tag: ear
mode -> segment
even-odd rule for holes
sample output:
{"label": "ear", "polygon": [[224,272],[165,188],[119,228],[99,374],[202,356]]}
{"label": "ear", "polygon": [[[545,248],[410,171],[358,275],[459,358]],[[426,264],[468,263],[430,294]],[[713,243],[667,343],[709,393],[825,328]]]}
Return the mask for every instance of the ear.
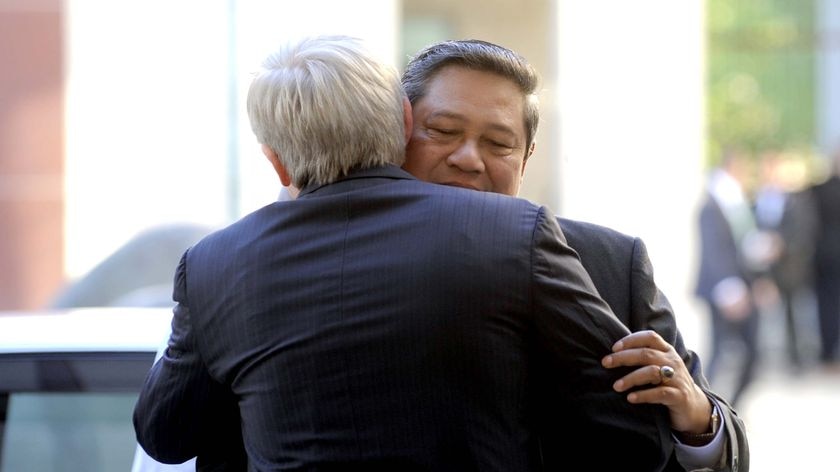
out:
{"label": "ear", "polygon": [[532,156],[535,150],[536,142],[532,142],[530,147],[527,151],[523,161],[520,178],[524,178],[525,169],[528,161],[531,156]]}
{"label": "ear", "polygon": [[263,143],[261,147],[264,154],[268,159],[278,176],[283,186],[289,187],[291,184],[291,178],[285,167],[280,160],[278,154],[272,149]]}
{"label": "ear", "polygon": [[405,129],[404,129],[406,144],[409,141],[412,134],[413,126],[413,117],[411,104],[407,97],[403,96],[404,121]]}

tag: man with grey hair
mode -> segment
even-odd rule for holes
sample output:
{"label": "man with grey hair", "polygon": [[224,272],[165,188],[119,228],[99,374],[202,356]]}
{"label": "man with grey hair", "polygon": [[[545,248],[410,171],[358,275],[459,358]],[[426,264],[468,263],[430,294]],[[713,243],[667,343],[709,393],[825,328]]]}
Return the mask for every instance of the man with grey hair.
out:
{"label": "man with grey hair", "polygon": [[[404,90],[412,104],[414,129],[408,146],[404,168],[421,180],[514,196],[518,194],[528,158],[533,154],[539,118],[538,75],[525,58],[510,49],[481,40],[453,40],[433,44],[417,53],[406,66],[402,80]],[[626,375],[615,388],[621,392],[629,391],[628,400],[636,404],[652,403],[667,405],[677,445],[676,453],[668,470],[708,468],[714,470],[747,470],[749,466],[748,444],[743,423],[729,404],[711,389],[695,353],[686,349],[670,304],[655,284],[652,267],[643,241],[604,227],[561,218],[559,222],[570,247],[579,253],[581,261],[601,295],[622,322],[632,331],[604,362],[605,367],[633,366],[634,370]],[[548,465],[564,463],[566,457],[549,451],[543,456]],[[674,374],[672,378],[662,377],[663,370]],[[549,422],[547,436],[553,431]]]}
{"label": "man with grey hair", "polygon": [[[249,90],[248,109],[253,128],[282,184],[297,198],[273,203],[202,239],[184,254],[175,274],[175,309],[169,346],[150,371],[135,408],[134,422],[139,444],[156,460],[175,464],[197,456],[199,470],[233,447],[246,450],[248,470],[528,471],[540,468],[540,448],[567,451],[569,470],[661,470],[673,450],[666,412],[658,405],[632,405],[610,387],[627,369],[605,370],[599,361],[628,332],[599,297],[550,212],[525,200],[420,182],[399,168],[412,117],[396,71],[375,61],[356,40],[340,37],[306,39],[271,55]],[[538,443],[533,427],[543,415],[559,421],[554,427],[575,433],[557,444]],[[579,454],[609,442],[610,454]],[[241,444],[228,444],[225,429],[241,434]],[[227,464],[230,471],[247,467],[241,464]]]}

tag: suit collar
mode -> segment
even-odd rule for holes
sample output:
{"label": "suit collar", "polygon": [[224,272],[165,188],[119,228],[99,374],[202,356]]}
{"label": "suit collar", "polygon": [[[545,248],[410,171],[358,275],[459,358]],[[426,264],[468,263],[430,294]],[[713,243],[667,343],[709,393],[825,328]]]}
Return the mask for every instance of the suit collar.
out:
{"label": "suit collar", "polygon": [[384,166],[350,171],[347,175],[330,184],[314,185],[306,185],[299,193],[298,198],[305,197],[311,194],[325,195],[345,191],[349,188],[355,189],[380,184],[384,181],[393,180],[417,180],[412,175],[400,168],[394,165],[388,165]]}

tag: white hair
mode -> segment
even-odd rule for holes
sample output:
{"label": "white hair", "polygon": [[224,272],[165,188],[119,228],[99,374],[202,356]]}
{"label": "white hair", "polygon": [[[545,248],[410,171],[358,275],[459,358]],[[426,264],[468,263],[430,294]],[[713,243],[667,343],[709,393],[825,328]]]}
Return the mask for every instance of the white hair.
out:
{"label": "white hair", "polygon": [[276,152],[296,187],[301,188],[308,184],[325,184],[333,182],[355,168],[366,168],[388,164],[401,165],[404,158],[405,142],[403,112],[403,94],[397,70],[378,61],[368,52],[359,39],[342,36],[321,36],[306,39],[284,47],[269,56],[252,82],[248,93],[247,108],[252,129],[260,143],[266,145]]}

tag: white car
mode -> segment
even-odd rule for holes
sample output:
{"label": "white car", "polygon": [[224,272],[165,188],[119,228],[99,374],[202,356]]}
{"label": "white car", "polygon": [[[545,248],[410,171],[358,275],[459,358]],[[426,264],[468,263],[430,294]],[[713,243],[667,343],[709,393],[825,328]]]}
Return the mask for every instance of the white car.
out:
{"label": "white car", "polygon": [[131,471],[137,447],[132,422],[132,414],[139,390],[156,354],[168,337],[172,315],[171,308],[92,308],[36,312],[0,312],[0,472],[35,471]]}

